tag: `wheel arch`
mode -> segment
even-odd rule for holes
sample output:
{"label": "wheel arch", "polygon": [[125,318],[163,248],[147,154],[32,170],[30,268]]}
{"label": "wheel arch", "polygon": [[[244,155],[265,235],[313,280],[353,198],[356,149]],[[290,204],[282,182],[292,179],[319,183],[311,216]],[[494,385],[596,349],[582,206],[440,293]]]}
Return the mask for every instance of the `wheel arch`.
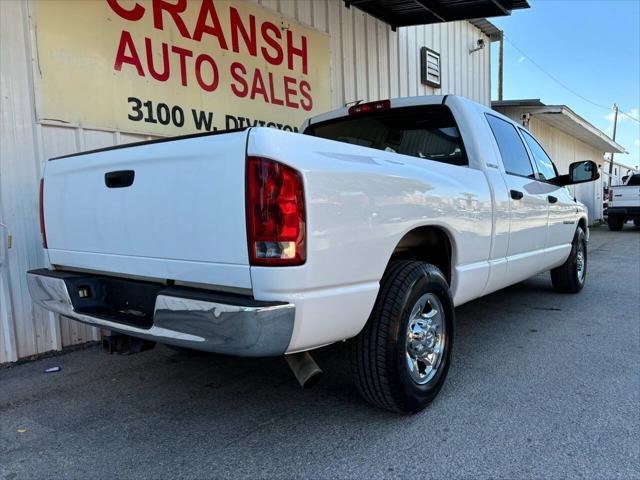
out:
{"label": "wheel arch", "polygon": [[444,275],[450,286],[452,283],[454,270],[453,266],[453,262],[455,254],[455,244],[451,233],[444,227],[437,225],[421,225],[413,228],[405,233],[395,246],[387,263],[387,268],[392,261],[399,260],[417,260],[431,263],[440,269]]}
{"label": "wheel arch", "polygon": [[587,221],[585,217],[581,217],[578,222],[578,226],[581,227],[586,233],[587,227]]}
{"label": "wheel arch", "polygon": [[582,215],[578,221],[578,227],[580,227],[584,232],[588,242],[589,238],[589,234],[587,218],[583,216]]}

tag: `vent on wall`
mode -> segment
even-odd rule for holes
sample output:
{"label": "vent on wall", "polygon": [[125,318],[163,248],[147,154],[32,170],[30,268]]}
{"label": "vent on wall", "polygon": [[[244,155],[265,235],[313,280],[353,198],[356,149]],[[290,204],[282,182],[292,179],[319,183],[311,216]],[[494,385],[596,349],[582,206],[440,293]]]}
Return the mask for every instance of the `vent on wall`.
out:
{"label": "vent on wall", "polygon": [[421,47],[421,83],[436,88],[440,88],[441,84],[441,58],[439,53],[426,47]]}

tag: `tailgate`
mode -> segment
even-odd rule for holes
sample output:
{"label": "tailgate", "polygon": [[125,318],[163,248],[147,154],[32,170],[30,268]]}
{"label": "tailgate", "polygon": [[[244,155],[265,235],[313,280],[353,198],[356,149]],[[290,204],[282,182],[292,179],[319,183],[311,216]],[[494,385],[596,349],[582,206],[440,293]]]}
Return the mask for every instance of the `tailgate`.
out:
{"label": "tailgate", "polygon": [[640,186],[613,186],[613,196],[609,206],[612,207],[636,207],[640,206]]}
{"label": "tailgate", "polygon": [[44,177],[44,213],[49,259],[52,264],[115,273],[244,288],[251,288],[247,253],[244,191],[247,130],[243,131],[192,137],[93,152],[47,161]]}

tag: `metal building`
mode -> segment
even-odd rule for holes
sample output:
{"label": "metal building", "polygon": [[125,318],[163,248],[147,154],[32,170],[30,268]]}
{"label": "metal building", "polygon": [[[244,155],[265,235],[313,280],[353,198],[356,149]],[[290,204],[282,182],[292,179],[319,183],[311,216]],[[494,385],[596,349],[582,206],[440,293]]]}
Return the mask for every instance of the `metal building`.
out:
{"label": "metal building", "polygon": [[[123,68],[129,69],[127,82],[151,96],[169,82],[154,83],[147,73],[144,79],[136,79],[131,40],[124,32],[129,29],[140,37],[139,49],[143,53],[145,29],[130,22],[137,12],[157,7],[145,0],[129,2],[114,0],[60,4],[52,0],[25,1],[0,2],[0,224],[0,255],[0,364],[99,338],[97,330],[40,310],[31,304],[25,280],[25,271],[45,265],[38,220],[38,185],[43,166],[48,158],[85,150],[142,140],[161,135],[189,133],[146,123],[136,124],[109,120],[112,110],[110,93]],[[483,17],[511,14],[511,9],[528,7],[526,0],[415,1],[263,0],[252,2],[232,0],[223,4],[250,11],[252,19],[275,18],[281,33],[271,32],[279,38],[286,31],[303,31],[312,40],[326,46],[309,57],[309,70],[315,69],[328,108],[337,108],[348,102],[425,94],[460,94],[484,104],[490,104],[490,43],[501,33]],[[93,41],[109,42],[110,26],[118,21],[124,25],[121,39],[128,50],[117,51],[130,65],[112,64],[106,70],[99,53],[88,50]],[[193,46],[192,34],[184,35],[181,25],[168,26],[174,16],[160,10],[160,25],[165,31],[148,31],[151,42],[180,37],[180,32]],[[197,71],[198,80],[205,88],[214,85]],[[81,8],[91,8],[92,18],[74,11]],[[78,14],[81,21],[71,26],[63,23]],[[176,98],[186,94],[179,84],[175,88]],[[79,82],[76,72],[86,76],[90,82]],[[192,98],[207,100],[202,91]],[[80,105],[72,103],[79,98],[89,98]],[[196,8],[201,2],[189,2],[189,8]],[[203,53],[200,67],[210,58]],[[90,29],[94,23],[101,26],[97,32]],[[255,111],[270,112],[262,107]],[[115,49],[115,43],[104,50]]]}
{"label": "metal building", "polygon": [[603,167],[605,153],[625,153],[624,148],[609,138],[606,134],[578,115],[565,105],[546,105],[537,99],[531,100],[492,101],[492,108],[524,126],[534,134],[556,165],[560,174],[568,173],[569,163],[584,160],[592,160],[599,165],[601,176],[598,181],[575,185],[569,187],[576,199],[584,203],[588,210],[588,217],[591,224],[603,218],[603,178],[605,174]]}

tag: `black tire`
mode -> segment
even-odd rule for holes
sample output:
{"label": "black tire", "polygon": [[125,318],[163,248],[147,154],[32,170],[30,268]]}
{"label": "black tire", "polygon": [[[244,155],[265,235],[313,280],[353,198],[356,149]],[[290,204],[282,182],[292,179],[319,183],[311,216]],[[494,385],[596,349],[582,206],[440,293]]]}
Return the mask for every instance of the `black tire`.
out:
{"label": "black tire", "polygon": [[[448,283],[440,270],[431,264],[415,261],[393,261],[381,281],[381,287],[373,310],[363,330],[350,343],[350,362],[355,385],[364,399],[375,406],[400,413],[413,413],[424,409],[436,396],[444,384],[450,361],[454,331],[454,309]],[[444,335],[436,335],[437,341],[442,341],[440,359],[430,377],[425,375],[427,382],[421,385],[412,379],[407,360],[407,332],[412,311],[425,296],[434,299],[428,305],[439,302],[442,309],[440,319],[442,326],[440,330]],[[422,313],[430,313],[433,309],[425,303]]]}
{"label": "black tire", "polygon": [[[587,277],[587,271],[588,261],[586,235],[580,226],[576,230],[572,244],[572,248],[569,256],[565,263],[559,267],[551,270],[551,277],[554,288],[561,293],[577,293],[583,288]],[[582,275],[579,274],[578,263],[578,259],[580,248],[582,246],[583,256],[583,271]]]}
{"label": "black tire", "polygon": [[613,216],[609,215],[607,220],[608,226],[611,231],[618,231],[622,230],[625,220],[623,217],[617,216]]}

